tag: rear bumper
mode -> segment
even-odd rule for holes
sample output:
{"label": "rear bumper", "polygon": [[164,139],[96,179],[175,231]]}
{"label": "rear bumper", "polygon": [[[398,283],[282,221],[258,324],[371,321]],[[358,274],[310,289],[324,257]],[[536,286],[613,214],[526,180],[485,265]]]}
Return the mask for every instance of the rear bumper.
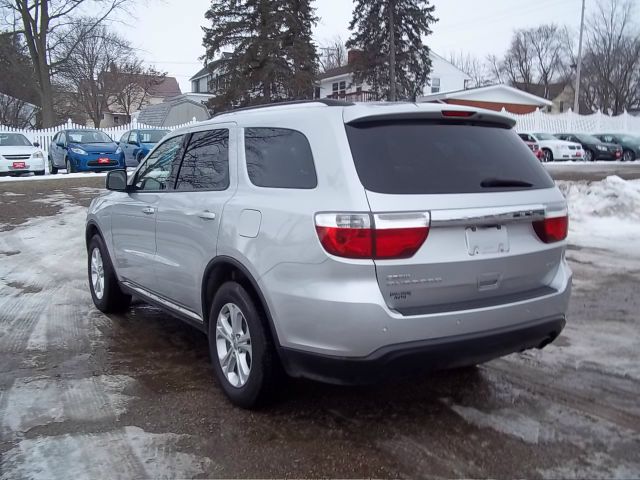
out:
{"label": "rear bumper", "polygon": [[509,354],[533,348],[541,348],[556,339],[565,325],[565,316],[560,316],[531,321],[502,328],[470,334],[411,342],[403,344],[386,346],[365,357],[338,357],[311,353],[293,349],[281,348],[280,353],[284,367],[288,374],[294,377],[302,377],[334,384],[353,385],[373,383],[401,372],[405,374],[428,370],[452,368],[478,364]]}

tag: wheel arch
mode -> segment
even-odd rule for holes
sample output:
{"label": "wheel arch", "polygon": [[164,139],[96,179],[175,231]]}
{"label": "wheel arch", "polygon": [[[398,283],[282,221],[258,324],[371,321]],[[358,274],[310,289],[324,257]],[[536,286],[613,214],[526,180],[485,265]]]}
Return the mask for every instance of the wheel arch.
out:
{"label": "wheel arch", "polygon": [[94,235],[99,235],[105,242],[105,238],[100,228],[94,220],[90,220],[87,224],[85,230],[85,243],[88,251],[89,243]]}
{"label": "wheel arch", "polygon": [[273,341],[279,352],[280,344],[271,313],[265,298],[256,280],[247,268],[240,262],[232,257],[224,256],[219,256],[210,261],[205,269],[202,280],[201,291],[202,319],[204,323],[205,331],[208,331],[209,315],[212,301],[216,291],[222,284],[228,281],[235,281],[242,285],[254,301],[256,307],[260,309],[266,319],[268,328],[271,334]]}

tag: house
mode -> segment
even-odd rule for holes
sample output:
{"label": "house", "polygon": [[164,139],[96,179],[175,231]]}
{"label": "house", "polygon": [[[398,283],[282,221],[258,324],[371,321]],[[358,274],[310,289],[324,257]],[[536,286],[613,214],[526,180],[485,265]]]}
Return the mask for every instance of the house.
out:
{"label": "house", "polygon": [[513,84],[514,88],[551,100],[553,104],[545,110],[550,113],[561,113],[566,112],[569,108],[573,108],[574,96],[574,88],[569,80],[564,82],[558,82],[550,84],[547,88],[541,84],[535,84],[518,82]]}
{"label": "house", "polygon": [[[354,101],[374,101],[378,99],[366,84],[355,83],[353,76],[353,66],[359,52],[351,49],[348,53],[347,65],[328,70],[319,75],[315,93],[315,98],[336,98]],[[439,55],[431,51],[432,68],[429,85],[425,87],[424,94],[437,93],[465,89],[471,80],[469,76]]]}
{"label": "house", "polygon": [[164,102],[147,106],[140,111],[137,116],[137,121],[142,124],[158,127],[170,127],[180,125],[191,121],[195,118],[198,121],[208,120],[210,116],[208,109],[203,103],[194,101],[187,98],[179,97],[173,100],[168,100]]}
{"label": "house", "polygon": [[[110,99],[108,110],[104,113],[100,126],[106,128],[126,124],[131,121],[131,115],[147,106],[160,104],[167,100],[181,95],[181,90],[175,77],[150,75],[144,74],[130,74],[131,80],[124,89],[124,99],[128,108],[124,108],[121,101],[117,101],[115,97]],[[104,75],[111,75],[110,71]],[[128,114],[126,110],[130,110]]]}
{"label": "house", "polygon": [[214,96],[220,89],[226,85],[226,79],[223,68],[225,61],[230,58],[232,54],[228,52],[223,52],[222,57],[219,59],[209,63],[206,65],[193,76],[190,78],[191,86],[191,93],[207,94],[211,94]]}
{"label": "house", "polygon": [[435,102],[469,106],[498,111],[504,109],[509,112],[517,114],[524,114],[533,112],[537,109],[552,108],[553,102],[546,99],[504,84],[487,86],[453,91],[432,93],[418,98],[418,102]]}

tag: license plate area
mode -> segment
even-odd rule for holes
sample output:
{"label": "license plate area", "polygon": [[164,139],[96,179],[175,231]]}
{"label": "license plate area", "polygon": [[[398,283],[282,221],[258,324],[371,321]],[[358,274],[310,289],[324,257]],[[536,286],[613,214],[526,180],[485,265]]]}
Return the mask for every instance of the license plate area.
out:
{"label": "license plate area", "polygon": [[110,159],[108,158],[98,158],[98,164],[108,164],[110,163]]}
{"label": "license plate area", "polygon": [[26,167],[26,163],[24,162],[13,162],[12,167],[15,169],[25,169]]}
{"label": "license plate area", "polygon": [[506,225],[498,225],[496,226],[482,226],[468,227],[465,231],[467,248],[470,256],[474,256],[509,252],[510,247]]}

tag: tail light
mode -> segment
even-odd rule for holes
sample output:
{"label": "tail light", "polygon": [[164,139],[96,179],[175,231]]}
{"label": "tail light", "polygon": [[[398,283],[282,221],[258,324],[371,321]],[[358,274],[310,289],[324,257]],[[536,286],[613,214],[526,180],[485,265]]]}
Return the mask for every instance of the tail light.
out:
{"label": "tail light", "polygon": [[542,220],[533,222],[533,228],[540,240],[545,243],[553,243],[561,241],[567,237],[568,231],[568,215],[564,211],[561,215],[548,217]]}
{"label": "tail light", "polygon": [[317,234],[324,249],[330,254],[346,258],[365,259],[394,259],[409,258],[415,254],[427,238],[429,230],[430,216],[428,212],[408,212],[404,213],[367,214],[363,213],[325,213],[317,214],[315,218]]}
{"label": "tail light", "polygon": [[477,112],[471,111],[449,110],[444,110],[441,112],[443,117],[463,118],[467,118],[473,116]]}

